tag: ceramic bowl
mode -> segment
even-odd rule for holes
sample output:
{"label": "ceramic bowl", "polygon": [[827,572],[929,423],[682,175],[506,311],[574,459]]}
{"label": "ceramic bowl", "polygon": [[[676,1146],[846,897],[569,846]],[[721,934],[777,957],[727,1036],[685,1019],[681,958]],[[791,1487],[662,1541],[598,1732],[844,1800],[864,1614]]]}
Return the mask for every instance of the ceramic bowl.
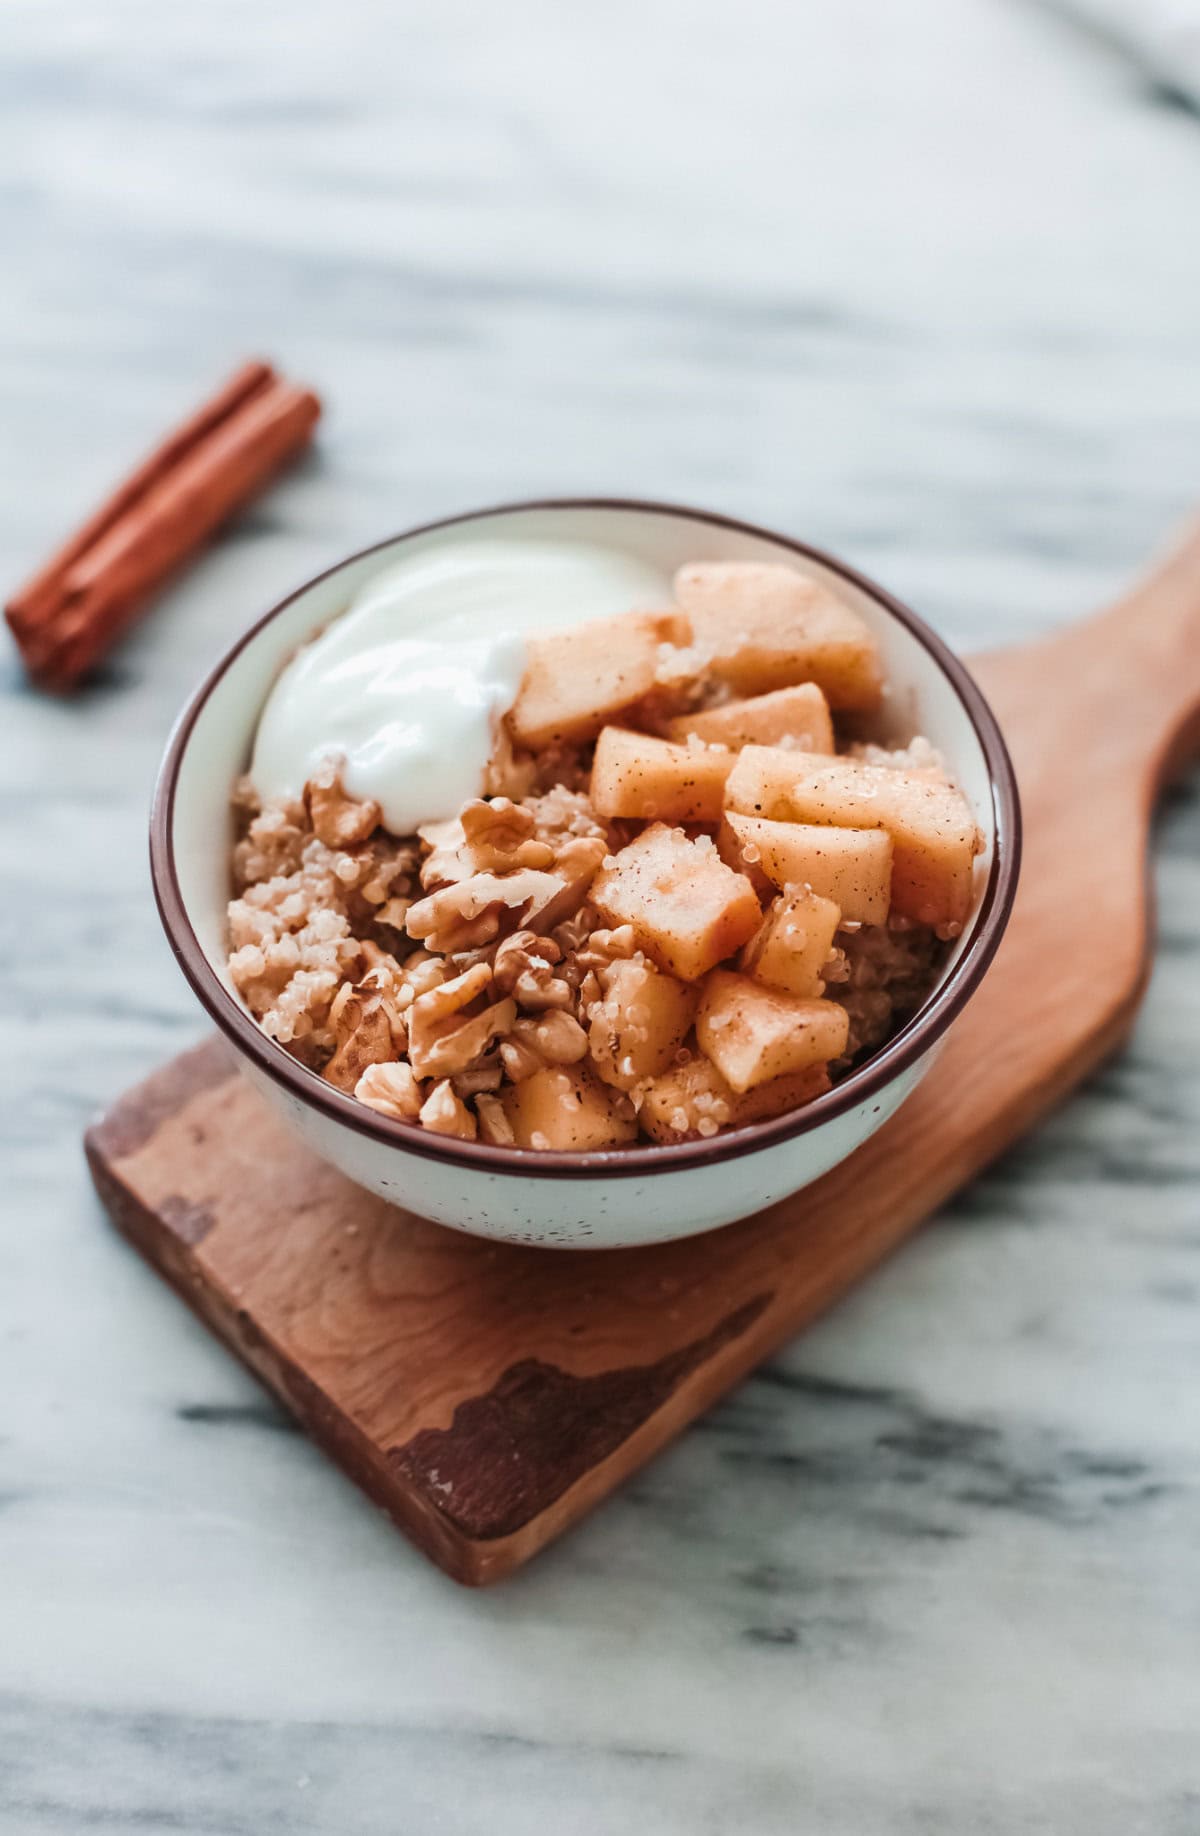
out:
{"label": "ceramic bowl", "polygon": [[[383,1199],[467,1233],[530,1244],[587,1248],[645,1244],[712,1230],[798,1191],[848,1156],[891,1116],[915,1087],[988,967],[1012,907],[1019,861],[1019,810],[1013,771],[997,723],[966,669],[916,615],[845,564],[801,543],[722,516],[650,503],[590,500],[546,502],[487,510],[415,529],[342,562],[281,601],[240,638],[194,695],[170,738],[156,793],[150,836],[155,897],[172,947],[195,993],[236,1050],[247,1077],[315,1152]],[[974,910],[923,1007],[867,1062],[807,1108],[696,1142],[591,1153],[521,1151],[446,1138],[376,1114],[295,1061],[255,1025],[227,979],[224,938],[231,840],[230,789],[247,762],[257,717],[277,671],[295,647],[341,611],[368,576],[418,547],[440,554],[495,540],[580,541],[608,546],[662,571],[664,591],[676,566],[697,559],[783,561],[828,582],[868,623],[879,640],[889,691],[883,737],[925,733],[950,761],[987,842],[978,862]]]}

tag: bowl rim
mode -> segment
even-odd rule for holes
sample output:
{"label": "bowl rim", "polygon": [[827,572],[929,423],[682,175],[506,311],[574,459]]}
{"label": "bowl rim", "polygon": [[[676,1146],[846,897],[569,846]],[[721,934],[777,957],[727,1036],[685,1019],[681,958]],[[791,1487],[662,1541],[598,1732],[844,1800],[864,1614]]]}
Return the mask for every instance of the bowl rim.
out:
{"label": "bowl rim", "polygon": [[[749,521],[686,505],[647,499],[582,496],[517,500],[427,521],[360,549],[306,580],[249,625],[212,667],[183,708],[170,734],[155,787],[150,820],[150,872],[155,899],[168,942],[188,983],[213,1021],[254,1066],[306,1106],[386,1147],[490,1175],[560,1179],[635,1177],[711,1166],[797,1138],[861,1107],[916,1064],[941,1038],[978,987],[999,946],[1013,906],[1021,857],[1021,811],[1014,769],[997,720],[969,670],[915,612],[864,574],[820,548]],[[424,535],[521,512],[595,510],[680,518],[771,542],[828,569],[875,600],[921,644],[953,689],[971,723],[987,767],[993,807],[993,856],[973,935],[940,989],[875,1053],[828,1092],[801,1109],[698,1140],[589,1151],[519,1149],[428,1133],[414,1123],[386,1118],[326,1082],[265,1034],[212,968],[197,938],[182,896],[174,856],[174,810],[180,768],[197,721],[216,687],[262,630],[313,587],[356,562]]]}

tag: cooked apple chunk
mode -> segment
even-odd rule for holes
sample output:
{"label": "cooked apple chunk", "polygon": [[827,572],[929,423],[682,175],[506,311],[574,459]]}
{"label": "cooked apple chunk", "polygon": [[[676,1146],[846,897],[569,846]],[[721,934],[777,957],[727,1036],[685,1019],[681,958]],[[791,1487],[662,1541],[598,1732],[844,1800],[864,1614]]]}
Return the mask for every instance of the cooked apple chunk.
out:
{"label": "cooked apple chunk", "polygon": [[597,1074],[609,1085],[625,1090],[666,1070],[692,1025],[699,997],[696,989],[656,969],[644,960],[630,959],[614,962],[603,974],[603,996],[590,1010],[589,1049]]}
{"label": "cooked apple chunk", "polygon": [[735,1091],[742,1093],[768,1080],[834,1060],[846,1049],[849,1022],[846,1010],[833,1001],[798,998],[728,970],[714,970],[706,980],[696,1021],[696,1035],[699,1045]]}
{"label": "cooked apple chunk", "polygon": [[550,1066],[503,1088],[500,1099],[517,1146],[545,1150],[583,1151],[618,1146],[635,1138],[638,1131],[636,1118],[627,1098],[600,1082],[583,1063],[567,1068]]}
{"label": "cooked apple chunk", "polygon": [[639,946],[661,968],[686,980],[695,980],[742,946],[758,927],[761,915],[758,900],[747,878],[724,865],[710,839],[690,840],[681,830],[656,822],[631,841],[596,877],[591,888],[591,900],[612,925],[631,924]]}
{"label": "cooked apple chunk", "polygon": [[838,905],[804,887],[792,886],[782,892],[769,909],[758,932],[745,947],[739,967],[755,979],[804,999],[817,999],[826,992],[821,971],[832,953],[834,935],[842,918]]}
{"label": "cooked apple chunk", "polygon": [[507,719],[516,744],[531,749],[592,739],[609,720],[648,693],[654,683],[660,644],[680,639],[678,613],[636,612],[582,625],[570,631],[532,636],[528,641],[528,660],[517,699]]}
{"label": "cooked apple chunk", "polygon": [[749,859],[744,853],[741,839],[731,826],[730,813],[726,813],[717,831],[716,844],[720,858],[736,872],[743,874],[750,882],[762,907],[766,906],[774,896],[776,889],[775,885],[762,869],[753,850]]}
{"label": "cooked apple chunk", "polygon": [[955,787],[929,774],[909,772],[847,760],[829,761],[808,755],[803,761],[788,796],[791,812],[798,821],[861,829],[881,827],[891,835],[894,847],[891,899],[893,908],[907,917],[937,927],[961,925],[971,910],[974,859],[983,844],[967,801]]}
{"label": "cooked apple chunk", "polygon": [[796,1109],[825,1093],[832,1086],[826,1068],[822,1064],[765,1082],[741,1094],[735,1092],[708,1058],[698,1055],[654,1080],[643,1094],[639,1115],[642,1132],[658,1143],[671,1143],[712,1136],[723,1128],[742,1126]]}
{"label": "cooked apple chunk", "polygon": [[810,682],[676,717],[668,723],[668,737],[682,744],[691,736],[736,750],[746,745],[777,746],[784,741],[808,753],[833,754],[834,738],[829,705],[818,684]]}
{"label": "cooked apple chunk", "polygon": [[610,818],[664,819],[673,822],[719,822],[723,806],[724,786],[735,755],[724,748],[681,745],[619,727],[607,725],[600,734],[595,751],[590,790],[591,803],[598,814]]}
{"label": "cooked apple chunk", "polygon": [[886,829],[845,829],[828,825],[773,821],[728,811],[721,832],[734,838],[735,852],[726,847],[723,857],[735,866],[740,858],[746,871],[764,874],[775,887],[804,886],[840,907],[841,919],[873,925],[883,924],[888,916],[893,878],[893,842]]}
{"label": "cooked apple chunk", "polygon": [[819,755],[778,747],[749,744],[740,751],[726,781],[725,801],[728,809],[750,815],[785,820],[797,818],[791,796],[799,777]]}
{"label": "cooked apple chunk", "polygon": [[675,600],[691,620],[694,645],[710,659],[712,673],[748,696],[808,681],[817,682],[833,708],[873,709],[880,701],[882,681],[877,645],[865,622],[825,585],[789,566],[763,563],[697,563],[680,568],[674,579]]}

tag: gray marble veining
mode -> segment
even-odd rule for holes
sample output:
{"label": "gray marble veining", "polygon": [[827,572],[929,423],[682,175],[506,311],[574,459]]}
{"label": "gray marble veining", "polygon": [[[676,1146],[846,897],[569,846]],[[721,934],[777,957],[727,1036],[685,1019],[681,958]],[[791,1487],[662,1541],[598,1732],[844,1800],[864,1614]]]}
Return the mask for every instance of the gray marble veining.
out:
{"label": "gray marble veining", "polygon": [[978,0],[778,8],[411,5],[7,1],[0,58],[0,554],[14,582],[149,436],[243,352],[262,348],[329,395],[321,448],[194,569],[77,703],[47,703],[0,657],[4,1224],[0,1237],[0,1828],[17,1836],[118,1832],[644,1832],[665,1836],[1073,1831],[1085,1836],[1179,1836],[1200,1829],[1200,786],[1175,792],[1159,829],[1160,963],[1131,1050],[826,1322],[806,1335],[533,1569],[491,1596],[458,1592],[391,1532],[104,1227],[77,1146],[93,1109],[202,1029],[155,923],[142,854],[146,800],[171,716],[204,666],[257,609],[321,564],[426,515],[533,492],[618,491],[700,501],[811,536],[885,579],[966,648],[1043,631],[1113,593],[1200,496],[1200,130],[1116,58],[1034,6]]}

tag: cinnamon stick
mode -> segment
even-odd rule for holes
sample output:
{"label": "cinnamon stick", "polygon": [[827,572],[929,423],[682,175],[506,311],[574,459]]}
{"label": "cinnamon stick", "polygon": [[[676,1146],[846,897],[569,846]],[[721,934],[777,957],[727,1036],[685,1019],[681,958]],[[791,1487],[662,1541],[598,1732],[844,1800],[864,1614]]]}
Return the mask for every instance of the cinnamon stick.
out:
{"label": "cinnamon stick", "polygon": [[321,411],[314,393],[283,381],[265,362],[247,363],[152,452],[42,568],[8,602],[5,613],[30,674],[48,689],[68,689],[90,670],[143,611],[157,588],[231,515],[257,495],[273,474],[307,443]]}

